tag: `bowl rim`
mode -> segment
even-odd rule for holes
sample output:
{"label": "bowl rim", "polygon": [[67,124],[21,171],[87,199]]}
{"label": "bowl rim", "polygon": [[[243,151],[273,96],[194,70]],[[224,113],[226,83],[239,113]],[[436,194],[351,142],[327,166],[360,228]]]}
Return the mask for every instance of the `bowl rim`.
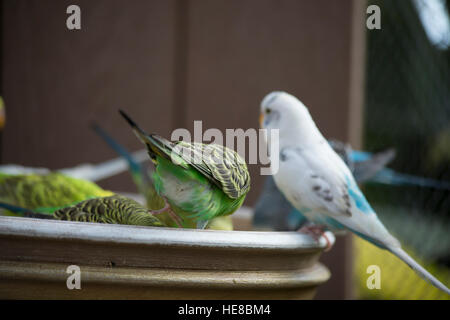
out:
{"label": "bowl rim", "polygon": [[297,232],[263,231],[234,231],[212,230],[183,229],[160,227],[152,227],[112,224],[64,221],[4,216],[0,216],[0,237],[19,237],[55,240],[83,241],[83,242],[124,244],[178,246],[186,247],[225,248],[296,250],[302,249],[315,250],[323,250],[327,245],[326,240],[322,237],[317,240],[308,235]]}

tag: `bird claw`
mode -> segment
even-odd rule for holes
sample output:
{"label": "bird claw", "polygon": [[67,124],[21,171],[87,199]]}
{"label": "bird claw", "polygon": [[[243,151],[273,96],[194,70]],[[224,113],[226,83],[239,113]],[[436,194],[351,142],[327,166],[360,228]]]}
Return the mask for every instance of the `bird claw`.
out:
{"label": "bird claw", "polygon": [[168,214],[174,221],[177,225],[178,227],[182,228],[182,221],[180,217],[173,211],[169,203],[165,197],[162,197],[164,201],[165,204],[163,208],[156,210],[149,210],[149,211],[152,215],[156,215],[160,214],[165,213],[167,212]]}
{"label": "bird claw", "polygon": [[164,198],[165,204],[165,206],[163,208],[155,210],[149,210],[149,211],[152,215],[156,215],[161,214],[166,212],[166,211],[171,209],[169,204]]}
{"label": "bird claw", "polygon": [[311,224],[309,225],[304,226],[297,231],[303,233],[310,235],[313,238],[320,243],[325,242],[326,244],[326,248],[325,246],[324,252],[326,252],[330,251],[335,242],[335,237],[333,233],[325,230],[325,226]]}

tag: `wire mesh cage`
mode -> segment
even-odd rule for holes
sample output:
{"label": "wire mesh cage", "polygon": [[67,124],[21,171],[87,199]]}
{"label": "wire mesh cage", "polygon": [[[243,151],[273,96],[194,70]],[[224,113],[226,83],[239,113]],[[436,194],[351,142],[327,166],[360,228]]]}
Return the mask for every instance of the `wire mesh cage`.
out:
{"label": "wire mesh cage", "polygon": [[[450,89],[450,40],[449,1],[442,0],[428,1],[417,0],[405,1],[369,1],[381,8],[381,30],[368,30],[367,37],[364,149],[372,151],[388,147],[396,148],[396,159],[389,165],[392,169],[411,175],[395,181],[391,185],[365,184],[364,191],[380,218],[408,252],[444,283],[450,283]],[[355,253],[354,274],[357,286],[356,291],[357,298],[388,299],[449,299],[446,295],[420,279],[413,271],[389,253],[381,250],[355,237],[354,246]],[[381,290],[369,289],[366,282],[368,278],[367,267],[371,265],[379,265],[381,272]],[[412,175],[426,178],[412,179]]]}

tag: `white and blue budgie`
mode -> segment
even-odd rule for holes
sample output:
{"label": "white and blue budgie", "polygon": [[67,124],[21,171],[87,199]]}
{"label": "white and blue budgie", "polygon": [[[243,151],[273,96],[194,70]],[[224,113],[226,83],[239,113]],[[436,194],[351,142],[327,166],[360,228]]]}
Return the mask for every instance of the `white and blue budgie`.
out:
{"label": "white and blue budgie", "polygon": [[[388,250],[405,262],[422,277],[438,288],[449,294],[449,289],[415,261],[403,250],[398,240],[389,233],[360,190],[350,170],[341,158],[336,153],[317,128],[307,108],[296,97],[284,92],[272,92],[265,97],[261,104],[261,126],[267,130],[279,129],[279,154],[270,153],[272,172],[276,185],[292,205],[303,213],[309,221],[314,223],[312,232],[317,232],[319,226],[320,231],[329,230],[335,231],[347,229],[381,248]],[[272,142],[268,140],[267,144],[270,151]],[[279,165],[273,165],[277,160]]]}
{"label": "white and blue budgie", "polygon": [[[254,207],[253,222],[253,228],[257,230],[272,230],[281,231],[296,230],[307,221],[303,214],[292,206],[285,198],[277,188],[272,176],[267,176],[261,193]],[[386,164],[393,160],[395,156],[395,150],[389,149],[380,152],[374,153],[352,150],[350,145],[336,140],[330,140],[329,142],[333,149],[344,161],[351,171],[355,179],[358,184],[370,181],[382,174],[386,170],[392,170],[385,168]]]}

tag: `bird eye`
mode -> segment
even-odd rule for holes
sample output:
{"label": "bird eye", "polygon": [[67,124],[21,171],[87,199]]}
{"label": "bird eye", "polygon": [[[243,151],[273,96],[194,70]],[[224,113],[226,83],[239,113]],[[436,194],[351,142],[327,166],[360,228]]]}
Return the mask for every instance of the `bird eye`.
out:
{"label": "bird eye", "polygon": [[269,114],[273,111],[269,108],[266,109],[266,114]]}

